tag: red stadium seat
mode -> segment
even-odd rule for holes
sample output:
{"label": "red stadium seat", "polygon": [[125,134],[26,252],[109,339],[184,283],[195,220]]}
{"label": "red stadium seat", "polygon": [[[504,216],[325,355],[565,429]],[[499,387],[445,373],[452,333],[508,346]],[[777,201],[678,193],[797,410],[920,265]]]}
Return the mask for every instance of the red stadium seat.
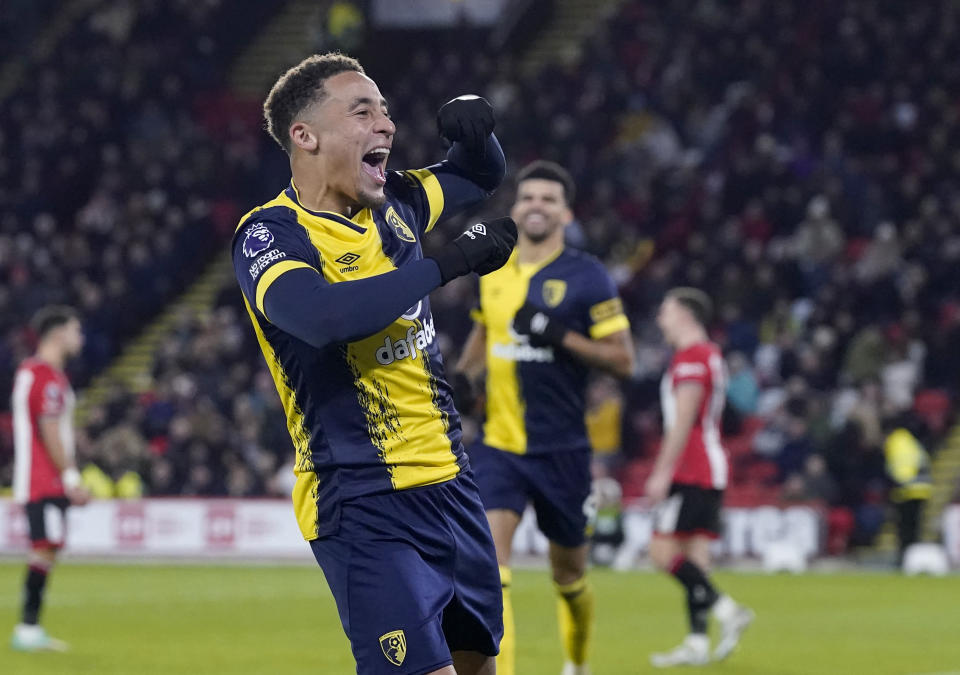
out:
{"label": "red stadium seat", "polygon": [[941,434],[946,430],[951,410],[951,402],[946,392],[938,389],[927,389],[917,393],[914,400],[914,412],[923,419],[930,431],[937,435]]}

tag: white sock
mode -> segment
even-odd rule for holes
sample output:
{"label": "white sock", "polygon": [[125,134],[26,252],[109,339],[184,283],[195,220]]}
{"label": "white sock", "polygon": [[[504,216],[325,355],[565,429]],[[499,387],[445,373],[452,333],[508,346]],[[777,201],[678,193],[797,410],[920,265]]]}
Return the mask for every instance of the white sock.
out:
{"label": "white sock", "polygon": [[726,621],[733,617],[738,607],[738,606],[729,595],[723,594],[716,601],[712,607],[711,611],[714,617],[721,622]]}
{"label": "white sock", "polygon": [[709,637],[705,634],[696,634],[692,633],[687,635],[684,642],[691,647],[699,651],[709,651]]}
{"label": "white sock", "polygon": [[15,632],[19,637],[24,639],[35,638],[43,635],[44,632],[42,627],[38,624],[34,625],[20,623],[15,628]]}

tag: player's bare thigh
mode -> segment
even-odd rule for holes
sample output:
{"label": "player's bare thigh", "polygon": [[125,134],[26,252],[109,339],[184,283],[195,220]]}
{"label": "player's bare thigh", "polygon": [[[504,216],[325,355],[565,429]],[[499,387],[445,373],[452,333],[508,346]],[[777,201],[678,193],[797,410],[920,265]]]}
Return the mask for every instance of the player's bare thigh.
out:
{"label": "player's bare thigh", "polygon": [[667,570],[673,561],[682,551],[681,542],[674,536],[662,534],[656,534],[651,538],[650,549],[650,557],[652,562],[658,569]]}
{"label": "player's bare thigh", "polygon": [[502,566],[509,566],[512,553],[512,544],[515,532],[521,520],[521,515],[510,509],[493,509],[485,511],[495,545],[498,564]]}

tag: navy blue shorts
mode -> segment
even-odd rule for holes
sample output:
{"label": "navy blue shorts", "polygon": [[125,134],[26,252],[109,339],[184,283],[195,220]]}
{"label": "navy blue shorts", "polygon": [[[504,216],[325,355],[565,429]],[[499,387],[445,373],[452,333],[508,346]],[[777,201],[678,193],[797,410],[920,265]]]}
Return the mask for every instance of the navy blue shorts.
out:
{"label": "navy blue shorts", "polygon": [[451,651],[467,650],[495,656],[503,633],[501,585],[493,541],[476,487],[469,470],[453,480],[437,485],[354,499],[343,503],[338,533],[309,542],[335,598],[341,622],[350,641],[359,675],[420,675],[452,664]]}
{"label": "navy blue shorts", "polygon": [[508,509],[522,515],[528,503],[533,504],[539,528],[548,539],[558,545],[571,548],[578,547],[586,543],[592,523],[593,502],[591,495],[590,449],[565,450],[544,454],[522,455],[496,449],[478,442],[469,451],[470,462],[474,472],[485,509]]}

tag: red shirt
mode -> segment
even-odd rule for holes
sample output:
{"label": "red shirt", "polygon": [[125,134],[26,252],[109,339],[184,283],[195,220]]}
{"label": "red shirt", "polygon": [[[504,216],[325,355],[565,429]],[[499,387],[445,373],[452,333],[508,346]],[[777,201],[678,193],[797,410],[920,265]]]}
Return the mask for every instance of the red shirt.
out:
{"label": "red shirt", "polygon": [[670,429],[676,417],[676,390],[679,384],[692,381],[703,386],[703,398],[685,447],[677,462],[672,482],[722,490],[727,486],[729,470],[727,454],[720,441],[720,425],[725,399],[727,380],[726,369],[719,346],[711,342],[702,342],[675,353],[661,383],[661,399],[665,429]]}
{"label": "red shirt", "polygon": [[39,421],[41,417],[59,417],[60,436],[67,456],[72,458],[74,450],[73,423],[74,394],[65,373],[34,357],[24,361],[16,372],[12,398],[14,449],[14,499],[21,503],[53,497],[61,497],[65,495],[59,470],[52,460],[40,434]]}

